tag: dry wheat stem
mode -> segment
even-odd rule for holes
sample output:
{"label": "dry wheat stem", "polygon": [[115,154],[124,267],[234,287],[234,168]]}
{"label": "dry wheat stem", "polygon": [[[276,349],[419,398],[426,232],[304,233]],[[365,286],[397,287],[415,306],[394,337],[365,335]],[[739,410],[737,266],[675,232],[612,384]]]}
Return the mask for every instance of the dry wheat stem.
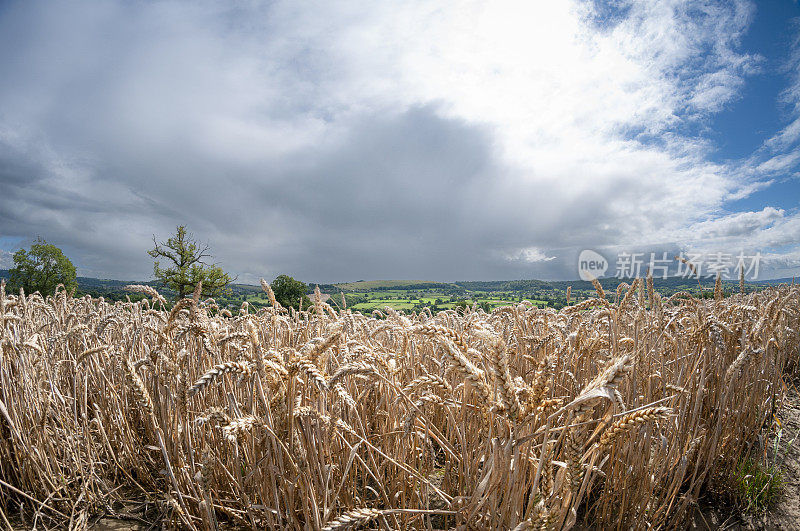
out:
{"label": "dry wheat stem", "polygon": [[283,529],[354,527],[552,529],[579,526],[606,529],[682,529],[698,492],[732,470],[781,400],[786,371],[797,371],[800,322],[800,287],[789,284],[727,296],[720,286],[713,301],[684,293],[662,298],[648,276],[620,287],[616,299],[594,284],[596,295],[558,311],[523,303],[486,312],[477,309],[401,314],[391,309],[371,315],[333,310],[316,295],[313,308],[286,311],[275,301],[261,311],[245,306],[234,313],[202,298],[202,286],[169,309],[144,288],[149,300],[118,302],[72,297],[61,289],[53,296],[0,293],[0,513],[18,512],[54,528],[89,521],[107,506],[123,502],[121,493],[160,509],[158,526],[177,528],[225,527]]}

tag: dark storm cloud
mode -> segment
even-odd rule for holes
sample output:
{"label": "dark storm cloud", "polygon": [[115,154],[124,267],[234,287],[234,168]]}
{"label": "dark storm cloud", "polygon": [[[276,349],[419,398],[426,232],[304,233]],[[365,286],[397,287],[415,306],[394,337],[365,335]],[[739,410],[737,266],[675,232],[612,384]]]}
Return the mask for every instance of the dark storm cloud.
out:
{"label": "dark storm cloud", "polygon": [[[207,49],[202,30],[211,22],[196,13],[201,35],[188,41],[133,13],[106,8],[86,19],[75,20],[75,34],[54,21],[55,15],[41,13],[40,31],[56,25],[56,34],[75,48],[70,51],[19,33],[14,38],[26,61],[2,60],[13,76],[43,92],[49,83],[48,98],[27,102],[37,110],[19,114],[41,120],[33,133],[4,139],[1,173],[6,191],[4,234],[23,236],[41,234],[75,251],[85,272],[131,277],[148,275],[150,234],[166,237],[177,223],[186,223],[196,236],[209,242],[222,263],[249,280],[286,271],[306,279],[337,280],[378,277],[466,278],[495,276],[506,261],[493,253],[511,241],[518,245],[535,226],[529,213],[538,197],[505,206],[495,192],[507,170],[494,157],[491,134],[485,127],[442,117],[434,104],[402,110],[383,108],[358,112],[316,144],[273,146],[259,141],[285,142],[282,132],[302,112],[288,96],[269,102],[256,122],[254,145],[225,144],[224,131],[208,131],[210,115],[238,112],[224,103],[228,86],[182,65],[203,60],[186,51]],[[130,27],[104,51],[91,50],[97,25],[112,24],[99,33],[111,32],[121,16],[131,16],[130,25],[146,28],[186,53],[178,58],[154,57]],[[15,85],[4,83],[0,89],[10,102],[29,100]],[[144,62],[144,75],[137,79],[130,63]],[[43,80],[27,71],[35,63],[46,74]],[[196,75],[201,82],[193,91],[189,86]],[[54,66],[47,66],[47,54],[53,53]],[[36,135],[45,130],[45,143]],[[307,66],[315,61],[299,58]]]}

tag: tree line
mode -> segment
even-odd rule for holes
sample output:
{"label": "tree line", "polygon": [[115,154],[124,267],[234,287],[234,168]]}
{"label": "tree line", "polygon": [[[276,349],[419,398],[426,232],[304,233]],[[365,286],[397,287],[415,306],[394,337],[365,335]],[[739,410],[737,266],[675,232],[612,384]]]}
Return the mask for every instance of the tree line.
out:
{"label": "tree line", "polygon": [[[174,293],[176,301],[193,293],[196,286],[202,283],[202,297],[219,297],[229,293],[229,286],[237,279],[226,272],[218,264],[213,263],[209,245],[200,243],[189,233],[184,225],[176,226],[176,232],[165,241],[159,241],[153,236],[153,248],[146,252],[154,259],[153,275],[163,288]],[[13,266],[9,271],[8,289],[13,290],[23,289],[25,293],[39,292],[44,295],[52,294],[60,284],[69,292],[73,293],[78,288],[76,269],[60,248],[38,237],[28,250],[21,248],[13,254]],[[270,285],[278,302],[284,307],[307,308],[310,304],[307,285],[287,275],[278,275]]]}

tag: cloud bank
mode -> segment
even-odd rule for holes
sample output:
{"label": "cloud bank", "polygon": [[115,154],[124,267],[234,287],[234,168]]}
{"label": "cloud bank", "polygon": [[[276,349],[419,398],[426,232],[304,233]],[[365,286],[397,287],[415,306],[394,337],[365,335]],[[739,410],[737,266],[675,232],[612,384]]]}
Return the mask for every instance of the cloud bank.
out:
{"label": "cloud bank", "polygon": [[[729,211],[728,205],[795,173],[800,159],[800,76],[781,95],[788,124],[745,160],[715,161],[715,147],[703,131],[711,117],[736,101],[749,77],[760,71],[761,57],[740,47],[756,9],[750,2],[622,1],[613,11],[583,2],[252,2],[140,3],[88,1],[66,4],[5,3],[0,15],[0,236],[23,238],[44,237],[74,257],[80,274],[121,278],[149,278],[152,263],[146,253],[153,235],[165,239],[179,223],[210,244],[219,262],[246,282],[283,273],[319,282],[382,278],[435,279],[574,278],[576,255],[582,248],[659,250],[768,248],[782,271],[799,267],[800,217],[768,204],[754,211]],[[800,48],[797,43],[786,67],[797,70]]]}

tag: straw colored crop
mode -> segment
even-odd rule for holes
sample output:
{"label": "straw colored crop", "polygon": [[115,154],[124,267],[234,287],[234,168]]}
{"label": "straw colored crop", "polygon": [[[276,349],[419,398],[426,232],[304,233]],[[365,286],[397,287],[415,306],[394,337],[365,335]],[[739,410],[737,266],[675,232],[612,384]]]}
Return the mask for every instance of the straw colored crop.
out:
{"label": "straw colored crop", "polygon": [[[402,315],[390,309],[371,316],[332,308],[316,294],[313,307],[301,312],[274,305],[254,313],[247,304],[232,314],[195,294],[169,309],[157,293],[138,285],[130,288],[152,298],[133,303],[71,297],[62,290],[50,297],[0,292],[0,523],[45,528],[86,528],[99,516],[133,517],[189,530],[222,527],[289,529],[347,529],[361,526],[404,529],[568,529],[579,522],[587,527],[628,529],[681,528],[704,486],[734,469],[782,400],[782,374],[797,367],[800,323],[800,288],[784,285],[759,292],[725,297],[720,283],[714,299],[699,299],[685,293],[662,299],[649,278],[621,286],[612,304],[597,282],[597,296],[557,311],[525,303],[496,309]],[[150,509],[133,516],[127,512],[136,504]]]}

